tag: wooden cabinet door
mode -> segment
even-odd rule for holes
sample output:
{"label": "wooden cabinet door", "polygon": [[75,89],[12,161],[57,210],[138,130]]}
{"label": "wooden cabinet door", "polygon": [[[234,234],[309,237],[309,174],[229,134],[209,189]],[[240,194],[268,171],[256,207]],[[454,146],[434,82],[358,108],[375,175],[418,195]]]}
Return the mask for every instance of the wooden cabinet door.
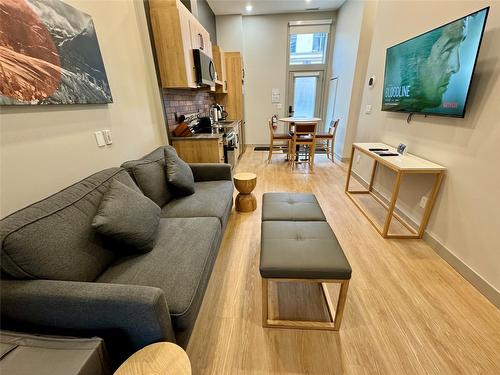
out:
{"label": "wooden cabinet door", "polygon": [[195,17],[191,15],[189,22],[190,31],[191,35],[191,43],[192,49],[199,49],[203,51],[208,56],[212,57],[212,46],[209,33],[203,27]]}
{"label": "wooden cabinet door", "polygon": [[180,1],[154,0],[149,0],[150,12],[153,37],[161,79],[162,88],[196,88],[194,72],[194,64],[191,43],[191,35],[189,25],[189,20],[192,15]]}
{"label": "wooden cabinet door", "polygon": [[243,120],[243,74],[241,54],[238,52],[226,52],[225,55],[227,86],[227,94],[223,100],[223,104],[225,104],[229,119],[238,120]]}
{"label": "wooden cabinet door", "polygon": [[217,93],[227,93],[227,88],[226,67],[223,49],[216,45],[213,45],[212,48],[213,56],[213,60],[217,74],[217,79],[216,83]]}

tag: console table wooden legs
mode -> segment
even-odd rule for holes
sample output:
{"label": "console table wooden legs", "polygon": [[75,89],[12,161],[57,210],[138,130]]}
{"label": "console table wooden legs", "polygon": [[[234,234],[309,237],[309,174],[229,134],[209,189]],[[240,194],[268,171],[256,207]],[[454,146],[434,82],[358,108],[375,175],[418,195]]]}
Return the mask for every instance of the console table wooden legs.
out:
{"label": "console table wooden legs", "polygon": [[[348,196],[381,235],[385,238],[416,239],[422,238],[429,220],[444,174],[444,167],[437,168],[428,165],[433,163],[415,157],[403,156],[396,162],[386,159],[380,160],[380,156],[368,150],[364,143],[362,147],[354,144],[352,149],[346,184],[345,191]],[[399,215],[394,212],[402,180],[406,174],[431,174],[435,175],[435,180],[427,201],[419,228],[417,230],[409,224]],[[371,173],[370,180],[367,190],[350,190],[349,186],[355,150],[358,150],[373,158],[374,162]],[[396,172],[396,177],[390,200],[388,204],[380,199],[373,191],[373,185],[378,164],[382,164]],[[369,194],[380,204],[388,210],[382,227],[379,226],[369,214],[353,196],[357,194]],[[409,230],[411,234],[390,234],[389,229],[393,217],[397,219],[401,224]],[[421,160],[421,167],[418,165]]]}

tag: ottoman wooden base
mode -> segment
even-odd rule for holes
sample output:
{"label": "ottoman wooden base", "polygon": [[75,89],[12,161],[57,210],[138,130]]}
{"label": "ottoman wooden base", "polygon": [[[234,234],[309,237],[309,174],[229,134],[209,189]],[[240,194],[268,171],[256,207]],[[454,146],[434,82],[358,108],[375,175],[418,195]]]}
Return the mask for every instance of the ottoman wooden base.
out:
{"label": "ottoman wooden base", "polygon": [[[310,329],[323,330],[331,330],[338,331],[341,325],[347,294],[349,280],[302,279],[262,278],[262,321],[263,327],[272,328]],[[318,283],[325,299],[330,319],[330,322],[314,321],[304,321],[269,319],[268,306],[269,302],[268,293],[268,281],[279,282],[307,282]],[[326,283],[341,283],[339,296],[336,308],[334,309],[327,287]]]}

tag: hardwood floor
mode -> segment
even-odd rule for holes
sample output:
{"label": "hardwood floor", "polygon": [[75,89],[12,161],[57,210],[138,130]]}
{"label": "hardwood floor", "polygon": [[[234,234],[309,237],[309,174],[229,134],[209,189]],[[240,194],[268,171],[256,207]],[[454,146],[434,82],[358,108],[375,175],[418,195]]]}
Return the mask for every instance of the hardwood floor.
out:
{"label": "hardwood floor", "polygon": [[[500,374],[500,311],[458,274],[422,240],[384,240],[344,193],[345,166],[333,164],[324,156],[317,156],[314,173],[308,173],[300,166],[292,173],[281,156],[274,156],[272,164],[266,164],[267,153],[247,150],[237,168],[237,172],[247,171],[256,173],[258,177],[255,193],[258,209],[250,213],[232,213],[196,325],[187,350],[195,374]],[[299,191],[315,193],[353,269],[341,330],[337,332],[261,328],[261,281],[258,268],[260,245],[260,222],[262,194],[271,191]],[[282,316],[310,318],[327,317],[319,289],[314,285],[283,284],[270,289],[270,298],[280,306],[269,313]],[[335,304],[337,293],[330,293]]]}

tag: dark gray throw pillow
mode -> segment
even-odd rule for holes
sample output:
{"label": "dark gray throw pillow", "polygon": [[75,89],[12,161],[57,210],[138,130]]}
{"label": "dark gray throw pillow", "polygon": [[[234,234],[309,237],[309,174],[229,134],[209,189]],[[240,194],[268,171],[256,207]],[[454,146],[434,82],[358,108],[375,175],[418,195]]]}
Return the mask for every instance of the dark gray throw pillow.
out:
{"label": "dark gray throw pillow", "polygon": [[191,169],[187,163],[181,159],[179,157],[175,151],[175,149],[165,148],[165,159],[167,182],[176,189],[179,195],[192,195],[195,191],[194,177]]}
{"label": "dark gray throw pillow", "polygon": [[96,215],[93,220],[92,226],[99,233],[111,239],[116,245],[123,246],[127,252],[136,252],[145,253],[151,251],[156,244],[159,227],[161,208],[151,200],[142,194],[114,179],[103,197]]}

